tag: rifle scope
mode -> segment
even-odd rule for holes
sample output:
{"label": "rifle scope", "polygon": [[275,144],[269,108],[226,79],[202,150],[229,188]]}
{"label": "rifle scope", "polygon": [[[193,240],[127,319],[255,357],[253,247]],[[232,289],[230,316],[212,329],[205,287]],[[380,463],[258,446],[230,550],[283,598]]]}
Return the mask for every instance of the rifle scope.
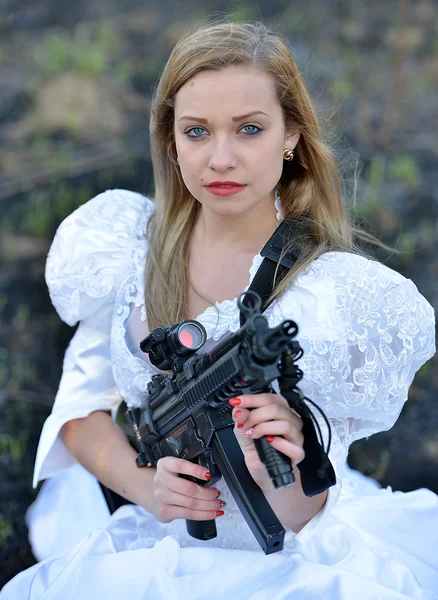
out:
{"label": "rifle scope", "polygon": [[167,328],[155,328],[140,344],[140,348],[143,352],[147,352],[151,363],[161,370],[169,370],[177,356],[189,356],[201,348],[205,343],[207,336],[205,329],[199,322],[192,320],[186,320]]}

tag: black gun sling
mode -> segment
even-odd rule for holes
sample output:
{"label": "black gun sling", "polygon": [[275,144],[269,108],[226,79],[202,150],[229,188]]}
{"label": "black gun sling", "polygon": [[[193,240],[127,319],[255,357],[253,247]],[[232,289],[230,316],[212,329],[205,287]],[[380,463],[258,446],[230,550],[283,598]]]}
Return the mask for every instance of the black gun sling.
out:
{"label": "black gun sling", "polygon": [[[306,225],[305,221],[284,219],[279,225],[260,253],[264,258],[247,291],[253,291],[258,293],[262,301],[262,313],[266,310],[270,304],[269,300],[274,288],[288,273],[299,257],[301,252],[300,247],[292,242],[301,233],[305,232]],[[303,422],[302,432],[304,440],[305,459],[298,465],[301,475],[301,482],[304,493],[308,496],[314,496],[334,485],[336,481],[336,476],[327,454],[322,446],[322,436],[318,439],[314,425],[315,421],[306,403],[302,399],[298,405],[294,402],[293,408],[298,412]],[[292,385],[288,384],[281,389],[281,393],[289,402],[292,397],[296,398],[293,392],[294,388],[294,381]],[[240,319],[240,325],[244,325],[244,318],[242,313]],[[327,419],[318,406],[314,405],[324,417],[327,424]],[[329,441],[331,437],[329,424]],[[247,303],[251,302],[250,295]],[[243,304],[247,304],[244,297]]]}
{"label": "black gun sling", "polygon": [[[300,248],[291,244],[294,232],[297,230],[297,223],[291,220],[283,220],[279,225],[260,253],[264,259],[257,271],[247,291],[254,291],[261,297],[262,303],[262,313],[269,307],[269,298],[273,292],[274,282],[279,283],[288,273],[300,255]],[[243,315],[241,314],[240,321],[240,325],[243,326]],[[283,254],[283,250],[286,246],[287,252]]]}
{"label": "black gun sling", "polygon": [[[295,221],[285,219],[279,225],[261,251],[261,255],[264,259],[256,273],[248,289],[258,293],[262,301],[262,312],[264,312],[269,305],[269,298],[272,293],[274,282],[279,283],[287,274],[300,255],[300,248],[291,243],[295,234],[299,229],[302,230],[302,223]],[[112,514],[122,505],[132,503],[111,490],[100,484],[101,488],[106,500],[111,514]],[[309,436],[312,436],[312,447],[311,454],[307,456],[310,462],[315,451],[314,452],[316,438],[314,430],[305,433]],[[243,315],[241,314],[240,321],[240,325],[243,326]],[[283,248],[287,248],[287,252],[283,253]],[[245,298],[243,302],[245,305]]]}

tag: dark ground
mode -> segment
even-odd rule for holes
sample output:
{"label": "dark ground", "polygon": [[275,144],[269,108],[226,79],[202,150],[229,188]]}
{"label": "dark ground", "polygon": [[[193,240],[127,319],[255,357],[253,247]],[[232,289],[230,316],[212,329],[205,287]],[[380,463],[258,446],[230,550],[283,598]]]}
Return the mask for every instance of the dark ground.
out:
{"label": "dark ground", "polygon": [[[396,256],[379,255],[388,265],[412,279],[434,306],[438,306],[438,195],[436,189],[436,155],[438,51],[435,34],[438,20],[435,1],[390,0],[386,2],[304,0],[235,5],[227,9],[227,3],[187,0],[183,3],[130,0],[122,4],[108,0],[70,3],[0,0],[0,359],[0,587],[18,572],[34,563],[27,540],[24,512],[37,493],[30,486],[39,432],[53,402],[59,380],[63,353],[73,331],[60,322],[50,303],[44,281],[45,256],[57,225],[70,211],[104,189],[119,187],[148,193],[152,191],[147,130],[149,100],[155,81],[171,49],[188,22],[198,21],[213,10],[236,13],[236,18],[273,20],[290,41],[318,108],[332,114],[333,141],[348,175],[358,154],[362,165],[356,210],[367,228],[403,252]],[[438,492],[438,373],[436,356],[418,373],[402,415],[393,429],[352,445],[349,464],[395,489],[408,490],[423,486]],[[83,92],[73,102],[74,90]]]}

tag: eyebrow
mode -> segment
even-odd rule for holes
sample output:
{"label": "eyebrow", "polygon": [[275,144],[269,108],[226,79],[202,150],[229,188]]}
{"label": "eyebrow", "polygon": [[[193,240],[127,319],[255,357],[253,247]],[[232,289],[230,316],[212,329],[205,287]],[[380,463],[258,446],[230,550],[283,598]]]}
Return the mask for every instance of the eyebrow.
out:
{"label": "eyebrow", "polygon": [[[234,122],[240,121],[246,119],[255,115],[260,114],[267,116],[269,116],[268,114],[262,111],[257,110],[246,114],[244,115],[233,117],[232,120]],[[198,122],[207,124],[208,120],[204,118],[197,117],[193,116],[185,115],[178,120],[178,121],[187,120],[197,121]]]}

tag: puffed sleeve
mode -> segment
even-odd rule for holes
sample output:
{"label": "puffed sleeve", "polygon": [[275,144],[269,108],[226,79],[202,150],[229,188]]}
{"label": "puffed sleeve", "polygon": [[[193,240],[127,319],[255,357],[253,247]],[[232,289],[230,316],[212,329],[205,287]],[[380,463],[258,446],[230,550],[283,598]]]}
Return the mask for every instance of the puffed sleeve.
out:
{"label": "puffed sleeve", "polygon": [[[342,475],[350,444],[354,441],[391,428],[396,421],[408,396],[409,388],[417,371],[435,352],[435,318],[433,308],[418,291],[414,283],[393,270],[375,261],[349,253],[331,252],[322,256],[298,276],[296,282],[288,289],[274,308],[274,321],[291,317],[299,326],[298,340],[305,353],[298,363],[304,374],[299,385],[305,395],[320,406],[329,420],[332,432],[332,446],[330,457],[338,477]],[[326,507],[297,535],[302,542],[313,534],[337,500],[343,482],[338,480],[337,486],[330,489]],[[324,432],[324,423],[318,419]]]}
{"label": "puffed sleeve", "polygon": [[39,481],[48,478],[77,462],[58,434],[65,423],[72,419],[85,417],[97,410],[115,411],[120,402],[121,398],[114,379],[110,351],[110,339],[112,315],[116,293],[120,283],[129,268],[131,255],[145,238],[147,220],[153,211],[153,202],[141,195],[124,190],[109,190],[99,195],[80,207],[64,220],[58,228],[49,252],[46,264],[46,281],[52,302],[62,320],[71,326],[79,324],[64,357],[62,376],[51,414],[44,424],[38,447],[34,473],[34,488]]}
{"label": "puffed sleeve", "polygon": [[347,253],[332,252],[320,257],[297,281],[286,294],[281,311],[297,321],[299,328],[298,339],[305,348],[301,366],[304,372],[303,384],[309,397],[320,405],[332,418],[349,419],[349,442],[392,427],[400,414],[416,372],[435,352],[435,317],[433,308],[420,293],[412,281],[384,265],[360,256]]}

